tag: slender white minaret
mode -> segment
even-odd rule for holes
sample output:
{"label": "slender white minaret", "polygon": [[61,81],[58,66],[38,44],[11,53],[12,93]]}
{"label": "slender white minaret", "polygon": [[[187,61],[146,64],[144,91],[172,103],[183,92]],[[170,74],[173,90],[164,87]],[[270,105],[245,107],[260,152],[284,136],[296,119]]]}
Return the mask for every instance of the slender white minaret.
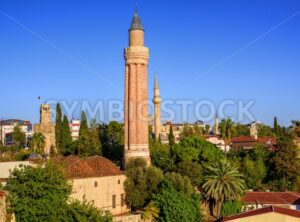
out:
{"label": "slender white minaret", "polygon": [[217,135],[219,135],[219,121],[218,114],[216,114],[215,125],[215,130],[214,134]]}
{"label": "slender white minaret", "polygon": [[154,84],[154,96],[153,100],[154,106],[155,117],[154,118],[155,136],[155,140],[157,141],[159,140],[159,136],[161,131],[161,117],[160,108],[161,100],[160,95],[158,82],[156,73],[155,75]]}

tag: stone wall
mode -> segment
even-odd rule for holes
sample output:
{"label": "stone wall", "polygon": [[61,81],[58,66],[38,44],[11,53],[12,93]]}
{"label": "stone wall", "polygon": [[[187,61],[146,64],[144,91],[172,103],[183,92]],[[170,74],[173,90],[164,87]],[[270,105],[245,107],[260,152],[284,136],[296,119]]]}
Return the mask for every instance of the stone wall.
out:
{"label": "stone wall", "polygon": [[123,184],[126,178],[125,175],[117,175],[119,176],[114,176],[98,177],[90,178],[74,179],[72,180],[73,184],[73,192],[71,198],[77,199],[81,201],[85,198],[88,201],[93,201],[95,206],[101,209],[109,211],[114,215],[126,213],[129,211],[125,203],[125,193]]}
{"label": "stone wall", "polygon": [[55,124],[51,123],[44,123],[42,124],[35,124],[34,127],[34,132],[37,133],[42,133],[45,137],[46,142],[45,147],[45,153],[47,154],[51,153],[50,152],[51,147],[55,148],[56,147],[55,132]]}

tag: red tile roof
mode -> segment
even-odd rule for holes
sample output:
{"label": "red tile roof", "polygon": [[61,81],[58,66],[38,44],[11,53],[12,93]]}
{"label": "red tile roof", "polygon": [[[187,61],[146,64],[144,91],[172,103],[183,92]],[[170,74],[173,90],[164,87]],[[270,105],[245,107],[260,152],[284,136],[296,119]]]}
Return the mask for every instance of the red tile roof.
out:
{"label": "red tile roof", "polygon": [[254,137],[248,136],[238,136],[240,137],[235,137],[231,139],[231,145],[233,148],[236,147],[240,148],[243,147],[248,147],[252,149],[255,144],[257,144],[257,143],[266,145],[269,149],[273,149],[277,148],[275,146],[277,143],[276,138],[270,137],[258,137],[256,140]]}
{"label": "red tile roof", "polygon": [[298,218],[300,218],[300,211],[290,209],[274,206],[269,206],[267,207],[258,209],[242,213],[230,216],[225,217],[220,220],[221,222],[229,221],[241,218],[249,217],[267,213],[274,212],[290,216]]}
{"label": "red tile roof", "polygon": [[244,196],[242,197],[242,201],[247,204],[253,203],[262,204],[300,204],[300,193],[292,192],[246,192]]}
{"label": "red tile roof", "polygon": [[235,137],[231,139],[231,142],[256,142],[256,139],[254,137],[246,136],[238,136],[240,137]]}
{"label": "red tile roof", "polygon": [[109,160],[103,157],[99,156],[90,157],[84,158],[80,158],[76,156],[70,156],[66,157],[59,157],[52,160],[60,164],[65,168],[68,179],[69,178],[75,179],[76,178],[101,177],[109,176],[124,175],[124,172],[122,171]]}
{"label": "red tile roof", "polygon": [[272,137],[258,137],[257,140],[259,143],[265,143],[276,144],[277,142],[276,138]]}

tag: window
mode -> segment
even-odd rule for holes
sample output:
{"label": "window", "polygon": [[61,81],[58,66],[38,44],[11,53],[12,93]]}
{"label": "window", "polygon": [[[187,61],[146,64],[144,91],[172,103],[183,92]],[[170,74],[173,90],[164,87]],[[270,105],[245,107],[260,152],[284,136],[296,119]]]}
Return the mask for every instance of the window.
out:
{"label": "window", "polygon": [[120,184],[120,178],[118,181],[118,184]]}
{"label": "window", "polygon": [[112,208],[116,208],[116,195],[112,195]]}
{"label": "window", "polygon": [[98,185],[97,181],[94,182],[94,187],[97,187]]}
{"label": "window", "polygon": [[121,206],[123,207],[125,204],[125,197],[124,199],[125,195],[123,194],[121,194]]}

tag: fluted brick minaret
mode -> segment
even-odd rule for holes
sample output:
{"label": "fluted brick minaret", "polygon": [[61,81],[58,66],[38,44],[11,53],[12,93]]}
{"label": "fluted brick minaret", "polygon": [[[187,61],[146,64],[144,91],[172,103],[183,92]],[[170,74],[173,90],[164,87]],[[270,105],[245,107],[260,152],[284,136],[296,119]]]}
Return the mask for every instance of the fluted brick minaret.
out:
{"label": "fluted brick minaret", "polygon": [[140,157],[146,160],[146,161],[149,166],[151,162],[149,149],[148,110],[148,85],[147,76],[149,53],[149,49],[144,46],[144,30],[137,12],[136,10],[129,31],[129,47],[125,49],[124,55],[125,57],[125,103],[124,108],[125,130],[125,148],[124,156],[125,164],[130,159]]}
{"label": "fluted brick minaret", "polygon": [[155,73],[154,86],[154,99],[153,97],[154,109],[155,115],[154,120],[155,136],[155,140],[157,141],[159,140],[159,136],[161,131],[161,114],[160,110],[161,100],[159,89],[158,80],[157,81],[157,76]]}

